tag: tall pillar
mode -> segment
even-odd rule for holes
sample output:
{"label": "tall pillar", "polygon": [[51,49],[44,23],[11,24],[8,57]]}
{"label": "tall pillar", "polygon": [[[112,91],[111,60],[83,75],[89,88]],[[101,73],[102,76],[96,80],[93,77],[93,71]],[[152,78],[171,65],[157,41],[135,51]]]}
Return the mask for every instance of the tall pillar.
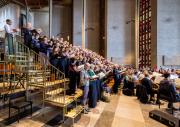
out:
{"label": "tall pillar", "polygon": [[100,0],[86,0],[86,19],[85,23],[86,29],[85,27],[86,35],[86,48],[87,48],[95,52],[99,53],[100,37],[100,27],[103,27],[103,24],[99,24],[100,20],[99,17],[100,9],[99,11],[100,5]]}
{"label": "tall pillar", "polygon": [[74,0],[73,3],[73,45],[80,46],[82,46],[82,28],[83,30],[82,26],[82,22],[85,22],[82,20],[83,10],[83,0]]}
{"label": "tall pillar", "polygon": [[83,48],[87,48],[96,52],[99,52],[99,15],[99,1],[101,0],[74,0],[73,3],[73,44],[78,46],[82,46]]}
{"label": "tall pillar", "polygon": [[156,67],[157,65],[157,0],[151,0],[151,7],[152,11],[151,9],[152,14],[151,19],[151,36],[152,34],[151,39],[151,65],[152,67]]}
{"label": "tall pillar", "polygon": [[135,5],[136,9],[135,7],[135,67],[138,68],[139,68],[139,0],[136,0]]}
{"label": "tall pillar", "polygon": [[49,37],[53,36],[52,35],[52,12],[53,0],[49,0]]}
{"label": "tall pillar", "polygon": [[86,17],[86,0],[82,0],[82,7],[83,5],[82,9],[83,7],[82,20],[82,48],[85,48],[86,46],[86,33],[85,29]]}

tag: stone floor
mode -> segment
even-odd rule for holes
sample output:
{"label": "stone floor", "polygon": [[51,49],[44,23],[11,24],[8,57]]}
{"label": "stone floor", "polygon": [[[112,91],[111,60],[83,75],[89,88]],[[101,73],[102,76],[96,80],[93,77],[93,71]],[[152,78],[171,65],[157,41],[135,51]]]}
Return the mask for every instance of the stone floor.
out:
{"label": "stone floor", "polygon": [[[92,109],[90,113],[88,114],[84,114],[75,121],[74,127],[166,127],[166,126],[148,117],[149,110],[150,111],[154,109],[158,109],[158,105],[148,104],[142,104],[138,101],[136,97],[130,97],[122,95],[111,95],[109,97],[111,101],[110,103],[98,102],[98,104],[96,108]],[[61,127],[66,127],[70,126],[70,123],[72,123],[70,119],[66,120],[63,124],[57,124],[60,120],[60,116],[61,109],[47,105],[43,109],[35,110],[32,116],[28,116],[21,119],[19,123],[15,122],[7,126],[8,127]],[[4,127],[3,121],[7,118],[8,110],[6,109],[1,109],[0,112],[0,127]],[[163,104],[162,109],[167,106],[168,105],[164,105]],[[57,123],[55,122],[58,121]]]}

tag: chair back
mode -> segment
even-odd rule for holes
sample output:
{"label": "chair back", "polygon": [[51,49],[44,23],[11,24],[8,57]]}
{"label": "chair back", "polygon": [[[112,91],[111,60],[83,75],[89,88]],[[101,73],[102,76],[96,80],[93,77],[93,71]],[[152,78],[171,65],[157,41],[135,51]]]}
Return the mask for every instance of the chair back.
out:
{"label": "chair back", "polygon": [[140,86],[140,101],[143,103],[147,103],[148,101],[148,96],[147,91],[145,86],[141,85]]}
{"label": "chair back", "polygon": [[12,102],[10,101],[18,99],[22,98],[26,98],[26,91],[19,91],[21,92],[14,93],[9,95],[9,101]]}
{"label": "chair back", "polygon": [[174,96],[171,90],[173,86],[168,84],[164,84],[162,84],[166,86],[164,86],[159,88],[159,99],[168,101],[169,102],[175,102],[176,100],[175,94]]}

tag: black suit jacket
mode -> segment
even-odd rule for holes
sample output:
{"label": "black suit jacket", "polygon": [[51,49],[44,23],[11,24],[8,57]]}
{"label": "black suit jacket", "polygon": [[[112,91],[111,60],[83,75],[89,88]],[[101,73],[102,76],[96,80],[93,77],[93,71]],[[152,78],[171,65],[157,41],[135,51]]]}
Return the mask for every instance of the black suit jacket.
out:
{"label": "black suit jacket", "polygon": [[146,87],[147,93],[147,94],[151,94],[152,90],[152,84],[151,80],[147,78],[143,78],[141,81],[141,84]]}
{"label": "black suit jacket", "polygon": [[26,28],[24,30],[23,28],[24,41],[24,43],[28,46],[31,44],[32,40],[32,31]]}

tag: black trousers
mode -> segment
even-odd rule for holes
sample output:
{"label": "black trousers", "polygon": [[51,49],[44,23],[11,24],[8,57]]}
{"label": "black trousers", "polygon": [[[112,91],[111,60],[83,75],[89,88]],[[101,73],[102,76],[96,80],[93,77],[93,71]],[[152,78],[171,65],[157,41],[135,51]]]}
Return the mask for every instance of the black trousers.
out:
{"label": "black trousers", "polygon": [[70,82],[69,83],[69,93],[71,94],[75,94],[76,89],[77,85],[77,83],[76,79],[77,81],[76,74],[75,72],[70,72],[69,75]]}

